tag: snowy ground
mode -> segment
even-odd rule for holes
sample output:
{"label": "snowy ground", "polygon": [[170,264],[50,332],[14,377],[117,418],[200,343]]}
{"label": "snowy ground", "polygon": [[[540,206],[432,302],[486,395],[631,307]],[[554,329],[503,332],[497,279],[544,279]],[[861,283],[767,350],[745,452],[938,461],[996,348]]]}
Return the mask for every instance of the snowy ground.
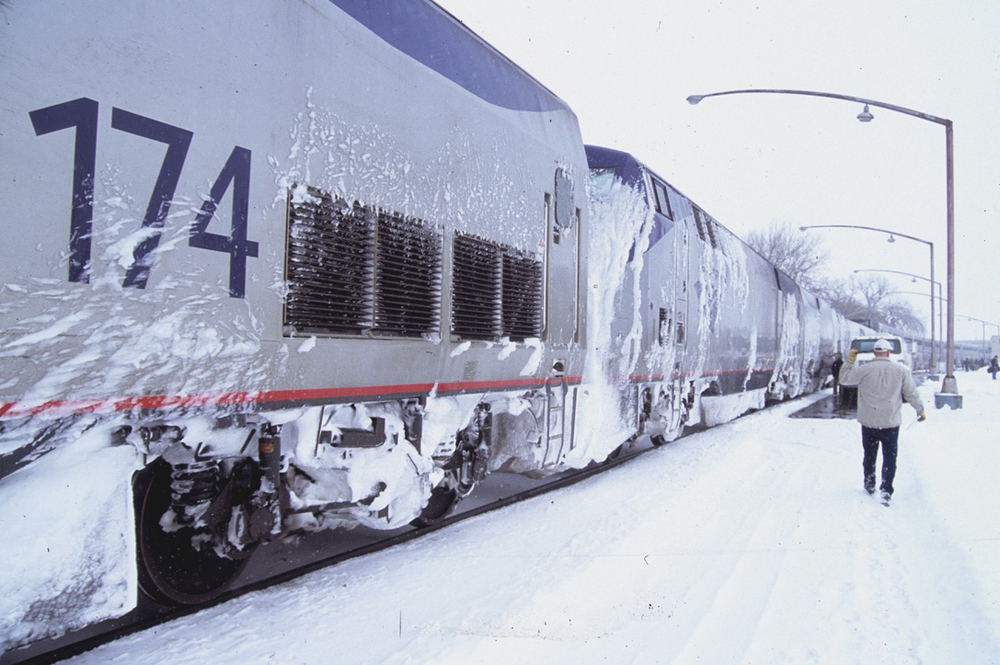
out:
{"label": "snowy ground", "polygon": [[541,663],[988,663],[1000,661],[1000,494],[995,478],[1000,461],[996,419],[1000,409],[1000,384],[982,372],[958,375],[964,410],[933,410],[934,381],[920,388],[930,419],[913,427],[914,413],[905,406],[895,498],[888,509],[862,491],[860,426],[854,421],[792,419],[787,416],[818,397],[796,401],[684,439],[575,487],[478,518],[400,547],[332,568],[102,647],[75,660],[84,663]]}

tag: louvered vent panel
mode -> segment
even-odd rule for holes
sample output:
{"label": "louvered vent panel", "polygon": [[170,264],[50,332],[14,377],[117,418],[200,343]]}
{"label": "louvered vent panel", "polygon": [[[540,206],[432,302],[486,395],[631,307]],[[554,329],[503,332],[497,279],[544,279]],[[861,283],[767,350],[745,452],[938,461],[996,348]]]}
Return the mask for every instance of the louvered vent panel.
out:
{"label": "louvered vent panel", "polygon": [[542,324],[542,262],[533,257],[516,253],[509,249],[503,256],[502,299],[502,318],[503,334],[517,340],[540,336]]}
{"label": "louvered vent panel", "polygon": [[501,332],[502,249],[497,244],[478,238],[462,234],[456,234],[453,247],[452,322],[452,333],[467,338],[492,339],[499,337]]}
{"label": "louvered vent panel", "polygon": [[380,334],[400,336],[415,336],[439,332],[441,292],[442,236],[438,228],[384,213],[379,215],[376,250],[374,330]]}
{"label": "louvered vent panel", "polygon": [[440,331],[443,239],[440,228],[422,221],[346,203],[311,187],[309,201],[290,204],[285,324],[297,332],[314,333],[418,337]]}
{"label": "louvered vent panel", "polygon": [[371,327],[372,315],[373,275],[375,216],[359,205],[351,206],[341,201],[333,201],[330,196],[311,190],[310,200],[290,205],[287,262],[287,292],[285,308],[285,324],[304,332],[329,332],[345,334],[359,334]]}

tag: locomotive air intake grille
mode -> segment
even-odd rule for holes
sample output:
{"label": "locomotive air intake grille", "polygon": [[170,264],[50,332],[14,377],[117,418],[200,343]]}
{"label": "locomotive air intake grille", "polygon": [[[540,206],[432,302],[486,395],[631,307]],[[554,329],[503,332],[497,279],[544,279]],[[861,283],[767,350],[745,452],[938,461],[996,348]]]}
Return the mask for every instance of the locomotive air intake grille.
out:
{"label": "locomotive air intake grille", "polygon": [[379,333],[403,336],[412,336],[438,332],[440,321],[441,289],[442,237],[439,230],[398,216],[380,213],[377,227],[376,250],[374,330]]}
{"label": "locomotive air intake grille", "polygon": [[504,336],[517,340],[540,336],[542,323],[542,262],[536,258],[506,246],[474,236],[457,233],[453,244],[452,333],[463,338],[478,339],[497,339]]}
{"label": "locomotive air intake grille", "polygon": [[542,295],[542,263],[535,258],[516,254],[511,249],[503,256],[503,275],[502,314],[503,334],[513,339],[521,339],[540,336],[541,331]]}
{"label": "locomotive air intake grille", "polygon": [[420,221],[333,199],[327,194],[311,188],[308,197],[290,203],[286,275],[287,293],[285,301],[284,325],[299,333],[400,336],[411,337],[440,332],[442,237],[440,229]]}

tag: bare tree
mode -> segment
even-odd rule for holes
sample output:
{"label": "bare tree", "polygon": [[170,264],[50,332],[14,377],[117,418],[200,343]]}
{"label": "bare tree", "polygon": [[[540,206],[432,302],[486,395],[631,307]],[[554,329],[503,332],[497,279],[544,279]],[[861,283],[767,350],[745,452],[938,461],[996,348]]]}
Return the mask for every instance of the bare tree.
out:
{"label": "bare tree", "polygon": [[764,231],[751,231],[746,240],[750,246],[805,288],[830,304],[846,317],[880,330],[890,330],[903,334],[923,334],[925,326],[910,306],[891,297],[893,289],[883,276],[853,277],[849,280],[830,279],[820,274],[828,258],[819,236],[801,233],[789,224],[774,222]]}
{"label": "bare tree", "polygon": [[869,311],[876,311],[885,299],[886,300],[893,289],[885,277],[868,275],[863,277],[852,276],[851,283],[853,287],[853,291],[858,294]]}
{"label": "bare tree", "polygon": [[851,281],[844,279],[836,279],[824,277],[816,280],[810,289],[816,296],[828,303],[848,318],[860,317],[862,313],[867,313],[867,306],[859,298]]}
{"label": "bare tree", "polygon": [[899,331],[905,335],[910,335],[921,336],[925,334],[925,327],[922,321],[914,312],[909,304],[897,301],[890,301],[884,303],[881,309],[887,325],[889,329]]}
{"label": "bare tree", "polygon": [[788,223],[773,222],[765,231],[752,231],[745,240],[751,247],[801,285],[813,291],[821,279],[818,273],[827,261],[827,252],[822,249],[820,236],[802,233],[796,230]]}
{"label": "bare tree", "polygon": [[847,305],[848,311],[840,310],[848,318],[863,322],[879,330],[892,331],[906,335],[923,335],[925,329],[923,323],[913,310],[911,306],[892,297],[894,289],[884,277],[868,275],[864,277],[852,277],[845,285],[850,296],[847,300],[833,305]]}

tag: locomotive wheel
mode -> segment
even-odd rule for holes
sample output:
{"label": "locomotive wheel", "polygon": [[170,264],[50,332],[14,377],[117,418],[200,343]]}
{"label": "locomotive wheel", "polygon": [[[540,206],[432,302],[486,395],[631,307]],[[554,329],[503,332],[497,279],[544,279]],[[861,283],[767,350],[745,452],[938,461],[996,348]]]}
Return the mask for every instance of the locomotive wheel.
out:
{"label": "locomotive wheel", "polygon": [[425,527],[434,525],[439,523],[450,515],[463,497],[457,490],[448,487],[443,483],[433,488],[428,504],[424,507],[419,516],[410,522],[415,527]]}
{"label": "locomotive wheel", "polygon": [[132,486],[136,512],[138,575],[139,586],[143,593],[158,603],[173,605],[197,605],[208,601],[223,593],[246,565],[249,555],[240,559],[231,559],[218,556],[210,547],[200,551],[192,547],[192,538],[205,530],[186,527],[172,533],[165,532],[159,525],[160,519],[170,505],[170,465],[158,459],[136,475]]}
{"label": "locomotive wheel", "polygon": [[474,484],[463,484],[459,479],[459,470],[453,469],[446,472],[446,477],[432,489],[430,498],[427,505],[423,509],[418,517],[411,521],[411,525],[418,527],[425,527],[437,524],[452,514],[454,510],[461,500],[472,491]]}
{"label": "locomotive wheel", "polygon": [[632,440],[621,444],[609,453],[605,459],[605,461],[610,462],[615,461],[621,458],[625,452],[626,448],[631,442]]}

